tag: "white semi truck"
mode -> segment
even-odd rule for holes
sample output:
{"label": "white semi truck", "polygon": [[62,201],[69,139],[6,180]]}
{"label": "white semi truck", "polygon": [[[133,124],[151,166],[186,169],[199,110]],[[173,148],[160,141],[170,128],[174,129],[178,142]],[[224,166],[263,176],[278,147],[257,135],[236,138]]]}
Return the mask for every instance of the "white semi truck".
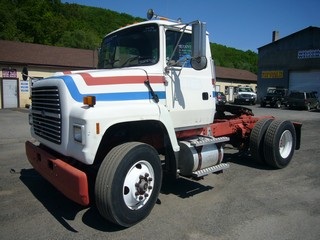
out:
{"label": "white semi truck", "polygon": [[278,168],[285,168],[292,159],[295,149],[299,149],[302,124],[276,120],[271,116],[255,117],[250,109],[239,106],[225,105],[216,106],[215,97],[215,72],[209,44],[209,37],[203,22],[195,21],[188,24],[159,17],[150,9],[147,21],[124,27],[109,34],[102,41],[99,58],[98,69],[58,73],[51,77],[37,81],[32,86],[32,104],[29,116],[32,137],[36,139],[37,143],[26,141],[26,153],[32,167],[68,198],[84,206],[95,204],[103,217],[116,224],[126,227],[132,226],[147,217],[157,200],[163,178],[175,178],[182,177],[200,179],[211,173],[218,173],[229,167],[228,163],[223,161],[223,145],[228,144],[242,151],[250,152],[254,160]]}

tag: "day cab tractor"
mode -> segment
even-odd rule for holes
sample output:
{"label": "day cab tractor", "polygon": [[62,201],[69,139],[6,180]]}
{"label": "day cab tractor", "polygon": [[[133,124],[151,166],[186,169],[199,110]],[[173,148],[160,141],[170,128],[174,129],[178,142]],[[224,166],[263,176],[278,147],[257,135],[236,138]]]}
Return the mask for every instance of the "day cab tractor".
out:
{"label": "day cab tractor", "polygon": [[210,50],[208,35],[205,22],[195,21],[186,24],[158,16],[150,9],[147,14],[149,20],[124,27],[109,34],[102,41],[99,58],[98,69],[62,72],[51,77],[35,81],[32,87],[32,104],[29,116],[32,136],[36,142],[26,141],[26,152],[28,160],[39,173],[68,198],[83,206],[95,204],[101,215],[111,222],[126,227],[130,227],[147,217],[157,201],[163,178],[174,179],[180,177],[191,178],[199,180],[211,173],[220,173],[230,165],[223,160],[225,143],[237,149],[251,153],[252,159],[277,169],[285,168],[290,162],[296,149],[300,147],[301,124],[285,120],[276,120],[272,116],[256,117],[250,109],[233,105],[215,105],[215,69]]}

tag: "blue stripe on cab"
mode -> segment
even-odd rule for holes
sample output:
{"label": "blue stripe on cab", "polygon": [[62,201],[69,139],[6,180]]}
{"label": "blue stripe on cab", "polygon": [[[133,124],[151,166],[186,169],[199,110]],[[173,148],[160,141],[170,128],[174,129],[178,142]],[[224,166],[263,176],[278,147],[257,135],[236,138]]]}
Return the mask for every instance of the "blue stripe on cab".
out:
{"label": "blue stripe on cab", "polygon": [[[73,99],[78,102],[82,102],[84,96],[88,95],[92,95],[96,96],[96,100],[99,101],[119,101],[138,100],[145,100],[150,99],[152,98],[151,94],[147,91],[143,92],[132,92],[110,93],[99,93],[81,94],[78,89],[72,77],[67,75],[65,76],[59,76],[64,82],[66,85]],[[154,92],[158,95],[159,99],[165,99],[166,96],[165,91],[158,91]]]}

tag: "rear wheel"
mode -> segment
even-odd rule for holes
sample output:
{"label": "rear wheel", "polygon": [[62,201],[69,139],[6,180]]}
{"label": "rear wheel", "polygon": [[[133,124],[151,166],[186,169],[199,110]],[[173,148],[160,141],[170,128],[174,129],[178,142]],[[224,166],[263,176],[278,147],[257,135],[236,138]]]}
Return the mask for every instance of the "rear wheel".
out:
{"label": "rear wheel", "polygon": [[134,142],[125,143],[114,148],[107,154],[100,167],[97,175],[95,187],[96,205],[101,215],[108,220],[112,222],[125,227],[129,227],[139,222],[148,216],[155,204],[159,194],[162,180],[162,170],[161,163],[156,150],[151,146],[146,144]]}
{"label": "rear wheel", "polygon": [[290,121],[284,120],[286,121],[280,120],[276,120],[271,123],[266,132],[264,139],[264,157],[267,164],[273,167],[278,169],[286,167],[290,162],[292,158],[294,151],[296,143],[296,135],[295,130],[293,125]]}
{"label": "rear wheel", "polygon": [[251,155],[255,161],[261,164],[265,163],[263,147],[264,143],[264,137],[267,130],[273,119],[270,119],[266,118],[264,119],[260,119],[255,125],[250,135],[250,149]]}

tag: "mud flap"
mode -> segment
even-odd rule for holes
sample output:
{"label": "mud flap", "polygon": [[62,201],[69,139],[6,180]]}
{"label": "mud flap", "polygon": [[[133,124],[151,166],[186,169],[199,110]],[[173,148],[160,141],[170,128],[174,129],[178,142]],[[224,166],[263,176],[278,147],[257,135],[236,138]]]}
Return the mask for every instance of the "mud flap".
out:
{"label": "mud flap", "polygon": [[299,150],[300,149],[301,139],[301,133],[302,123],[294,122],[293,121],[293,125],[295,129],[296,135],[296,146],[295,150]]}

